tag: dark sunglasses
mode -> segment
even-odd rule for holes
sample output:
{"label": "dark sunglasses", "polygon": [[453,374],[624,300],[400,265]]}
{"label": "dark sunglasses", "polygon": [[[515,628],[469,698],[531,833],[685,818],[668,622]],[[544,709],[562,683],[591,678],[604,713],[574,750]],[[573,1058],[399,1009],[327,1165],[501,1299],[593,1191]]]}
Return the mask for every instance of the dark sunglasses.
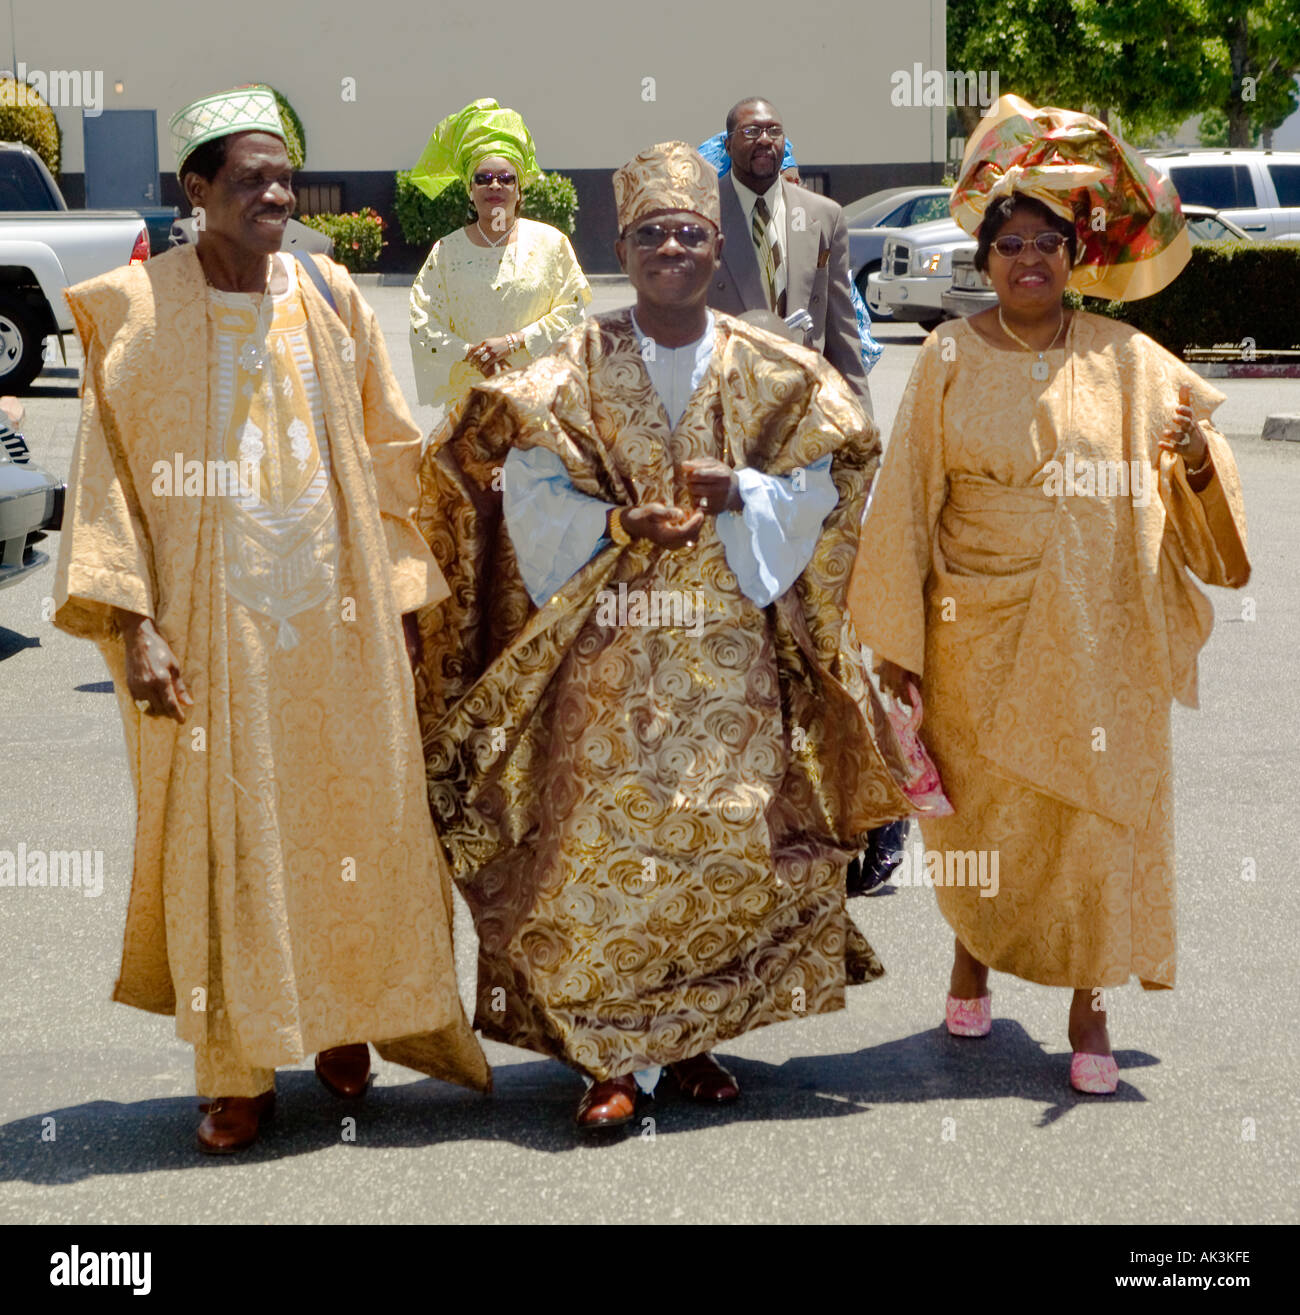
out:
{"label": "dark sunglasses", "polygon": [[482,171],[473,173],[473,183],[478,186],[490,186],[495,180],[503,186],[510,187],[515,185],[517,178],[515,174],[507,171],[494,173],[490,171]]}
{"label": "dark sunglasses", "polygon": [[[1041,254],[1054,257],[1066,244],[1067,240],[1062,234],[1052,231],[1043,231],[1032,237],[1032,243]],[[1024,251],[1030,240],[1018,235],[1006,235],[996,239],[991,243],[992,249],[1005,258],[1015,258]]]}
{"label": "dark sunglasses", "polygon": [[671,235],[683,247],[690,250],[699,250],[711,241],[712,233],[706,226],[695,224],[686,224],[671,226],[658,223],[644,223],[633,230],[632,239],[639,250],[659,250]]}

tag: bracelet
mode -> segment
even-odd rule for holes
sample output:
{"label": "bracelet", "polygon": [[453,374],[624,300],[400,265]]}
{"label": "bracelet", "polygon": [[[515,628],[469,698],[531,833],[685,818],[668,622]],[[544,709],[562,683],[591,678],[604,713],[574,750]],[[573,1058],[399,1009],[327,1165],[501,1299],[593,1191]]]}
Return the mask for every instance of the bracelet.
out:
{"label": "bracelet", "polygon": [[1212,467],[1212,456],[1207,442],[1206,451],[1202,463],[1194,469],[1188,468],[1185,457],[1184,460],[1185,474],[1188,479],[1199,477]]}
{"label": "bracelet", "polygon": [[615,508],[608,516],[607,525],[609,536],[614,543],[619,546],[626,546],[632,542],[632,538],[627,532],[622,523],[621,508]]}

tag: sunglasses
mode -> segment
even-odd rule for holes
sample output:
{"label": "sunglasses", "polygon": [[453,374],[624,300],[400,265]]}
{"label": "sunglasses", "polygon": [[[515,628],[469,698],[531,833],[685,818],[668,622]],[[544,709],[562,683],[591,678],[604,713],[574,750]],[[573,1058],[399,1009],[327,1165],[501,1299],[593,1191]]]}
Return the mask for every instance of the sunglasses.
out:
{"label": "sunglasses", "polygon": [[[1031,239],[1027,239],[1018,235],[1006,235],[995,239],[991,244],[992,249],[1005,258],[1014,258],[1020,255],[1030,243]],[[1032,239],[1032,243],[1040,253],[1046,256],[1055,256],[1066,244],[1067,240],[1062,234],[1052,231],[1046,231],[1036,234]]]}
{"label": "sunglasses", "polygon": [[687,224],[672,226],[656,223],[645,223],[634,229],[631,236],[638,250],[659,250],[671,235],[683,247],[690,250],[697,250],[706,246],[712,239],[712,231],[703,225]]}
{"label": "sunglasses", "polygon": [[517,180],[516,174],[506,171],[494,173],[490,171],[481,171],[473,174],[472,182],[477,186],[490,186],[495,181],[506,187],[514,186]]}

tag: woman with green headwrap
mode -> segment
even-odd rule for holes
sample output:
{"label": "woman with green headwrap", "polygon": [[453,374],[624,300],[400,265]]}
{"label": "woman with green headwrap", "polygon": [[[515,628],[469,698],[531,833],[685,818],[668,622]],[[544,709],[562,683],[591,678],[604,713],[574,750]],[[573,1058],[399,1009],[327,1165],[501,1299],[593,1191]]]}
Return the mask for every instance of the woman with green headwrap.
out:
{"label": "woman with green headwrap", "polygon": [[465,184],[475,212],[468,224],[437,241],[413,285],[410,304],[411,342],[419,402],[454,407],[482,378],[520,366],[541,355],[580,321],[592,294],[567,237],[552,226],[518,216],[523,187],[541,176],[531,136],[520,115],[490,99],[480,99],[439,123],[412,174],[412,181],[432,198],[458,179]]}

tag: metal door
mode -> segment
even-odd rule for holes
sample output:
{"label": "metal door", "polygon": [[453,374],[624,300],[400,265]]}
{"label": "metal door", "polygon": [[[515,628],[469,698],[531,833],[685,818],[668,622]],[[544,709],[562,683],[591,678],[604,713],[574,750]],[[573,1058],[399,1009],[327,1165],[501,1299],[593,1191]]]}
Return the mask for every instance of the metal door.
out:
{"label": "metal door", "polygon": [[83,115],[86,207],[95,209],[130,208],[158,205],[159,186],[156,116],[155,110],[105,110],[95,116]]}

